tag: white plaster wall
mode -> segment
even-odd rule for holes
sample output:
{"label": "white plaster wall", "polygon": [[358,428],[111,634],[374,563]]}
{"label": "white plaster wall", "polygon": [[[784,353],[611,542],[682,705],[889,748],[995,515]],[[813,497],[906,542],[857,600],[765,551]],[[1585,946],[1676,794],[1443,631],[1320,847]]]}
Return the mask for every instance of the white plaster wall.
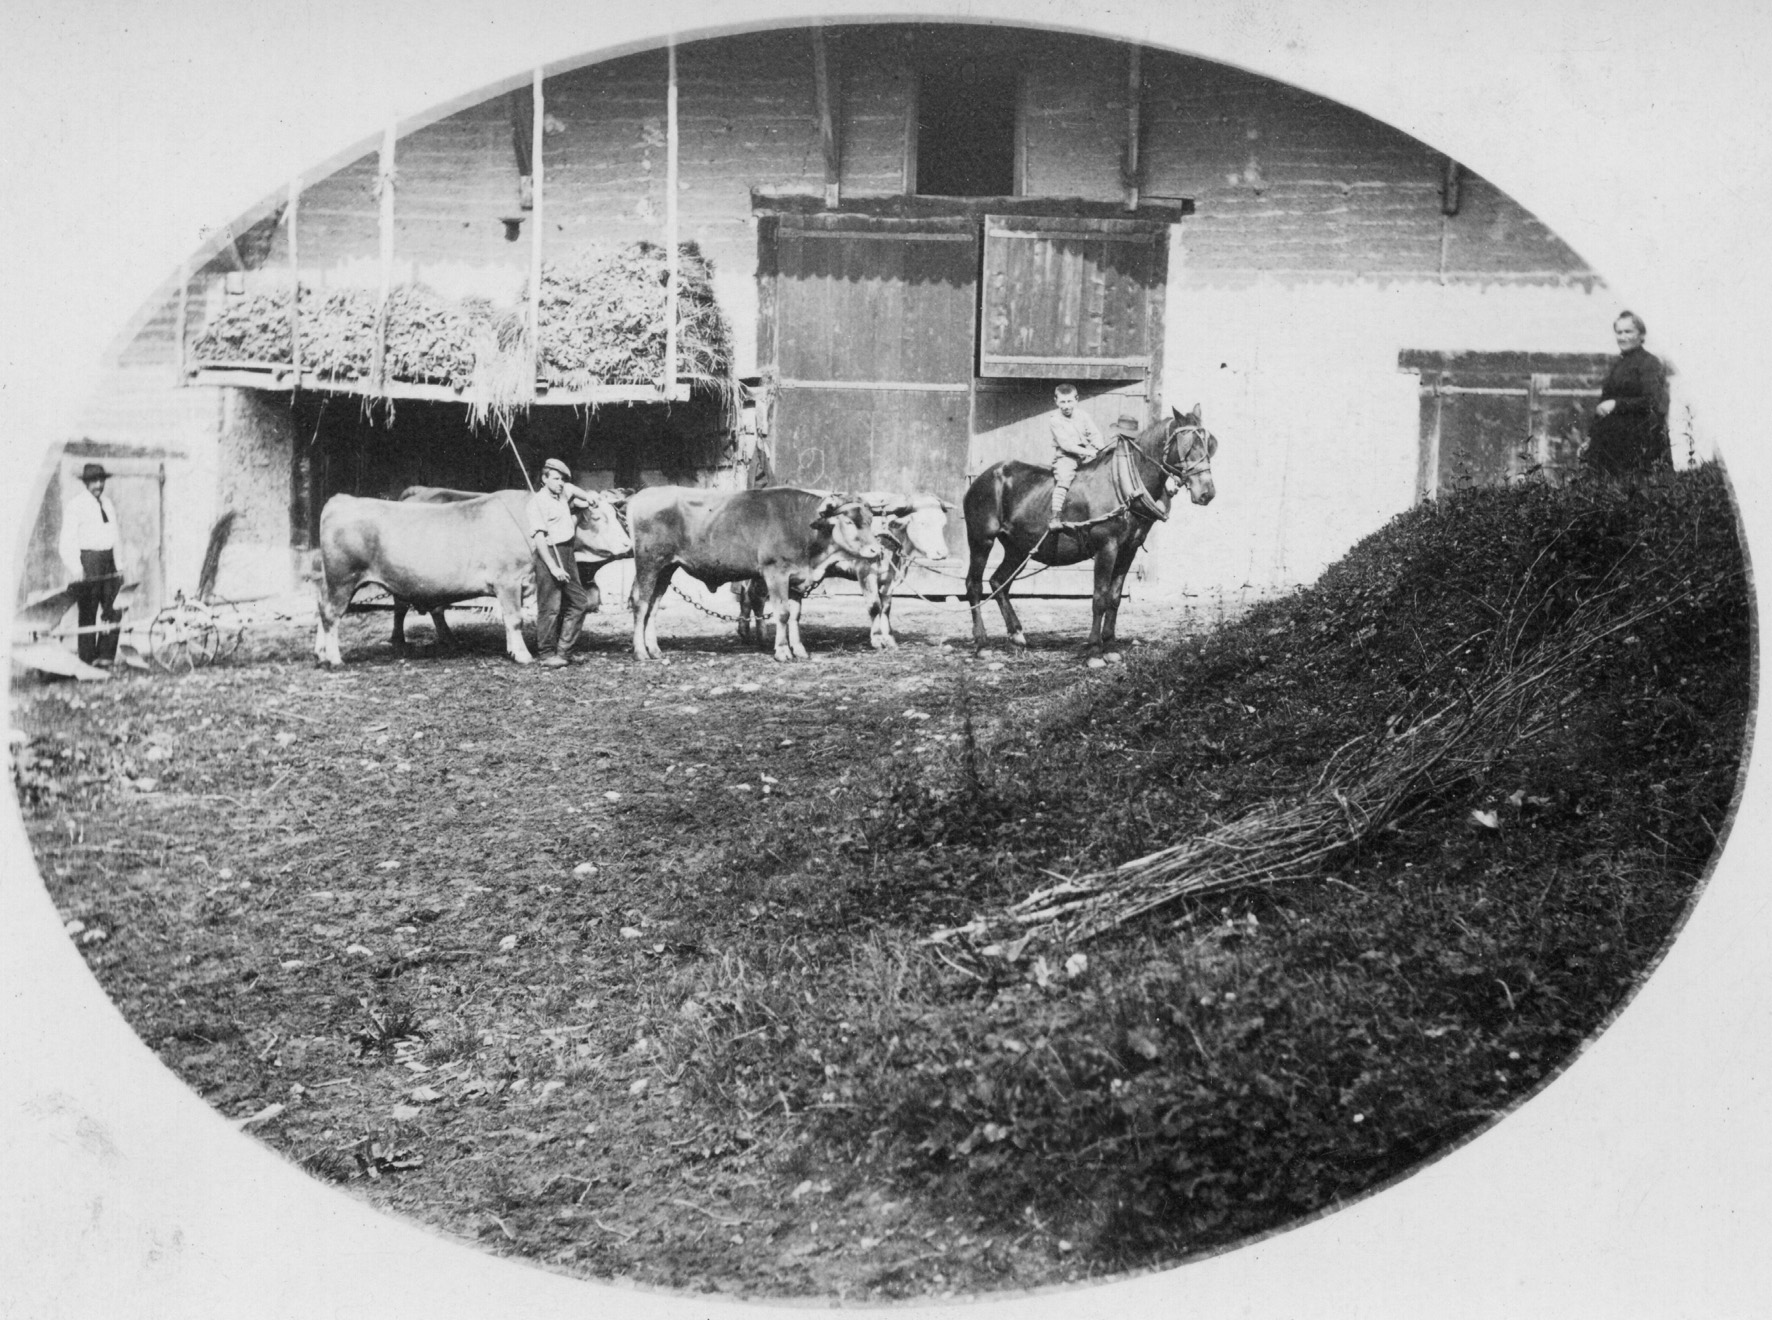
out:
{"label": "white plaster wall", "polygon": [[[1600,283],[1443,285],[1428,281],[1313,281],[1267,275],[1192,277],[1187,269],[1185,224],[1172,248],[1162,396],[1185,410],[1197,401],[1221,445],[1214,466],[1218,497],[1205,509],[1178,503],[1170,522],[1155,529],[1134,578],[1147,595],[1246,598],[1309,582],[1358,541],[1413,504],[1420,429],[1417,376],[1396,368],[1402,349],[1615,353],[1610,330],[1617,297]],[[1682,398],[1675,396],[1674,431],[1681,434]]]}

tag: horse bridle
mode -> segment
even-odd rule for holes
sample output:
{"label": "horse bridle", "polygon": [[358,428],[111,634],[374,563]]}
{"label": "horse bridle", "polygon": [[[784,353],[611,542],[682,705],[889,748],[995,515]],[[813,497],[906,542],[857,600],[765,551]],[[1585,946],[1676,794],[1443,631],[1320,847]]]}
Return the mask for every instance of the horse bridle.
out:
{"label": "horse bridle", "polygon": [[[1133,437],[1121,435],[1121,441],[1173,479],[1184,484],[1200,474],[1210,472],[1210,452],[1203,443],[1210,438],[1210,432],[1197,422],[1174,426],[1165,436],[1165,454],[1161,456],[1149,454]],[[1176,449],[1180,456],[1179,466],[1172,466],[1166,459],[1167,452],[1178,438],[1187,435],[1187,446]],[[1203,452],[1201,457],[1190,461],[1188,457],[1199,447]]]}

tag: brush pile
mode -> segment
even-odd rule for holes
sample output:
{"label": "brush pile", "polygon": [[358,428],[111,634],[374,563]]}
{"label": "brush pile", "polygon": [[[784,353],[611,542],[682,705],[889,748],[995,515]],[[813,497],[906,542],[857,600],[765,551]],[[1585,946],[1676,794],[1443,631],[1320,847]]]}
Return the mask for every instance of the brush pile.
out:
{"label": "brush pile", "polygon": [[[540,338],[534,376],[555,387],[579,390],[605,385],[656,385],[664,371],[666,254],[659,245],[641,241],[619,251],[593,250],[571,261],[544,266],[539,306]],[[473,397],[487,413],[527,405],[534,394],[526,327],[527,303],[501,308],[482,298],[451,301],[422,285],[392,290],[385,313],[383,376],[387,381],[442,384]],[[304,285],[300,293],[299,317],[302,368],[341,382],[367,381],[373,376],[377,338],[377,295],[372,289],[340,289],[320,293]],[[713,296],[710,265],[693,242],[680,247],[678,283],[678,375],[725,397],[731,395],[732,343],[729,325]],[[230,302],[192,346],[194,360],[213,365],[292,365],[289,295],[280,292]]]}
{"label": "brush pile", "polygon": [[[1311,590],[1258,611],[1233,633],[1268,651],[1267,636],[1286,636],[1298,673],[1286,683],[1296,691],[1311,674],[1352,661],[1391,690],[1381,715],[1315,762],[1301,788],[1276,793],[1177,841],[1114,866],[1056,880],[991,914],[929,936],[999,956],[1034,939],[1082,941],[1206,895],[1321,878],[1349,858],[1382,845],[1421,813],[1476,794],[1495,767],[1534,759],[1566,734],[1576,706],[1649,660],[1648,705],[1682,719],[1685,677],[1670,689],[1676,652],[1715,631],[1723,609],[1739,614],[1742,586],[1740,561],[1727,544],[1727,494],[1715,470],[1667,479],[1652,495],[1606,487],[1469,492],[1453,501],[1412,512],[1350,555]],[[1378,652],[1405,649],[1391,664],[1374,664]],[[1390,581],[1372,569],[1388,560]]]}

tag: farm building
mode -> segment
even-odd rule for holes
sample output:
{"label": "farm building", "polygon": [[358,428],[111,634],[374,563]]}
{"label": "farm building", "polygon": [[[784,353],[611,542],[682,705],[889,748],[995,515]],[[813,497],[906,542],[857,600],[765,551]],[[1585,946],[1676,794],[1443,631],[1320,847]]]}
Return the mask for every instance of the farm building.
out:
{"label": "farm building", "polygon": [[[409,484],[486,488],[520,484],[550,454],[566,458],[585,485],[789,483],[831,488],[929,490],[956,501],[972,475],[1005,456],[1049,461],[1045,421],[1056,381],[1075,380],[1098,423],[1199,403],[1220,442],[1215,505],[1181,509],[1149,539],[1133,593],[1257,595],[1309,580],[1363,534],[1447,485],[1567,468],[1607,358],[1616,302],[1596,273],[1521,206],[1443,154],[1354,110],[1262,77],[1167,50],[1030,29],[939,24],[861,24],[725,35],[519,77],[440,117],[396,126],[342,167],[299,180],[205,247],[121,344],[83,424],[52,475],[24,569],[23,592],[60,583],[53,549],[63,495],[83,462],[102,460],[149,600],[195,584],[211,524],[235,515],[218,591],[242,598],[299,590],[323,505],[334,492],[392,496]],[[1691,427],[1676,393],[1676,446]]]}

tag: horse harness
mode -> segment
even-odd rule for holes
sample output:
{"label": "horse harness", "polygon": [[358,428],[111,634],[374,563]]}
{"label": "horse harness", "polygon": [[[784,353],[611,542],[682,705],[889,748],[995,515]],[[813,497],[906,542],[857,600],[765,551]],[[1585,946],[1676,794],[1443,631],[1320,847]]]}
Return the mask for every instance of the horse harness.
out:
{"label": "horse harness", "polygon": [[1078,531],[1112,521],[1129,512],[1134,518],[1148,525],[1167,520],[1171,513],[1166,502],[1152,497],[1133,469],[1129,450],[1134,450],[1180,485],[1209,468],[1209,457],[1190,461],[1188,457],[1208,434],[1204,427],[1196,424],[1178,428],[1165,437],[1165,443],[1179,435],[1188,434],[1188,446],[1181,450],[1181,467],[1172,467],[1163,457],[1150,455],[1129,436],[1120,436],[1115,444],[1112,472],[1116,494],[1121,502],[1110,512],[1090,519],[1059,524],[1064,531]]}

